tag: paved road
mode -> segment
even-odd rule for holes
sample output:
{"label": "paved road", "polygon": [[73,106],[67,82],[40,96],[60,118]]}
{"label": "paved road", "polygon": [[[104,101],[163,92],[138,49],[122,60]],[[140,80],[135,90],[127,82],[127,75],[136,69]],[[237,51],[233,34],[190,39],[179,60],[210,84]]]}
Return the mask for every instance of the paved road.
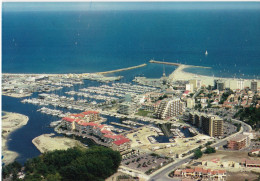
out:
{"label": "paved road", "polygon": [[173,171],[175,167],[178,167],[186,162],[189,162],[190,161],[192,156],[194,155],[192,153],[192,155],[188,157],[183,160],[179,161],[181,162],[174,163],[170,166],[166,168],[160,172],[152,176],[149,180],[150,181],[168,181],[181,180],[176,178],[172,179],[174,178],[169,178],[168,176],[169,172]]}
{"label": "paved road", "polygon": [[[150,177],[149,181],[177,181],[182,180],[177,178],[172,178],[168,177],[169,172],[173,171],[174,169],[174,168],[178,167],[186,162],[188,162],[190,161],[193,154],[191,154],[191,155],[183,160],[179,161],[180,162],[175,163],[168,167],[156,174]],[[241,121],[232,119],[232,121],[239,122],[243,128],[243,131],[240,133],[247,132],[251,132],[252,129],[250,125],[248,125],[245,123]],[[227,140],[225,139],[213,144],[215,148],[216,147],[222,146],[226,144],[227,144]]]}

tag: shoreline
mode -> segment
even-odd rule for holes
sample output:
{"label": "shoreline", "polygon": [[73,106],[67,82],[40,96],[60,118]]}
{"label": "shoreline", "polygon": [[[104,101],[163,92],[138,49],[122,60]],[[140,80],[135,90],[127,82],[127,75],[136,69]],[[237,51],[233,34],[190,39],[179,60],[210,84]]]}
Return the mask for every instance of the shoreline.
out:
{"label": "shoreline", "polygon": [[256,81],[258,82],[258,86],[260,84],[260,80],[258,79],[251,79],[233,78],[224,78],[220,77],[210,76],[203,75],[186,72],[185,69],[194,67],[194,66],[180,64],[169,76],[169,78],[171,81],[184,80],[182,81],[196,80],[200,80],[202,81],[202,85],[206,85],[206,86],[210,85],[213,86],[214,84],[214,80],[220,80],[224,82],[225,82],[226,87],[228,87],[232,89],[236,89],[237,83],[237,82],[242,80],[243,81],[245,82],[244,86],[246,87],[250,87],[251,81],[255,80]]}
{"label": "shoreline", "polygon": [[[243,78],[239,78],[225,77],[226,78],[199,74],[195,74],[187,71],[185,71],[185,69],[190,68],[202,68],[211,69],[211,67],[200,66],[192,65],[187,65],[178,63],[170,62],[164,62],[160,61],[150,60],[149,63],[159,64],[163,64],[168,65],[177,66],[177,70],[176,68],[169,76],[170,79],[177,79],[172,77],[176,76],[174,77],[179,77],[179,80],[187,80],[187,76],[188,77],[192,79],[197,78],[211,78],[225,80],[223,79],[248,80],[255,80],[260,81],[259,79],[251,78],[246,78],[248,79]],[[64,73],[58,74],[52,73],[54,74],[48,73],[49,74],[43,73],[2,73],[2,75],[7,76],[56,76],[58,77],[75,75],[76,76],[83,77],[87,75],[102,75],[114,73],[143,67],[148,65],[145,63],[140,65],[130,67],[113,70],[100,72],[86,73]],[[14,96],[2,93],[2,95],[10,96],[19,98],[21,96],[17,95],[14,95]],[[184,75],[185,78],[184,78],[179,75]],[[22,96],[22,97],[26,97],[27,95],[26,96]]]}
{"label": "shoreline", "polygon": [[142,64],[134,66],[123,68],[107,71],[98,72],[86,73],[88,72],[82,73],[59,73],[61,74],[52,73],[54,74],[50,73],[45,74],[47,73],[2,73],[2,75],[7,76],[43,76],[41,75],[46,76],[64,76],[73,75],[82,76],[94,74],[93,75],[97,74],[95,75],[100,75],[101,73],[101,75],[113,73],[124,71],[140,68],[148,65],[145,63],[143,64]]}
{"label": "shoreline", "polygon": [[80,142],[77,140],[72,139],[70,138],[58,136],[59,137],[52,137],[56,135],[53,133],[49,134],[44,134],[34,138],[32,141],[32,142],[37,149],[42,153],[49,152],[47,151],[62,150],[66,150],[69,148],[80,146],[78,147],[84,147],[84,145]]}
{"label": "shoreline", "polygon": [[2,111],[6,114],[3,116],[2,117],[2,153],[3,157],[2,162],[6,164],[6,165],[11,163],[20,155],[16,152],[8,150],[7,142],[8,142],[10,134],[28,123],[29,117],[21,114],[9,112]]}

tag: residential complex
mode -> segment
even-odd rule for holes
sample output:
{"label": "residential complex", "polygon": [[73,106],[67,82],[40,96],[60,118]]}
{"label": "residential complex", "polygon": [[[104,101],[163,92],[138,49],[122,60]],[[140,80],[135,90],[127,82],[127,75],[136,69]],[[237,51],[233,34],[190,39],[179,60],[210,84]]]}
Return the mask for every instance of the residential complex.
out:
{"label": "residential complex", "polygon": [[[111,126],[105,124],[101,124],[98,122],[91,122],[81,116],[79,116],[92,111],[88,111],[77,115],[73,114],[67,117],[62,118],[62,120],[61,127],[66,130],[76,134],[80,136],[89,136],[87,135],[93,136],[94,139],[98,139],[97,141],[101,143],[104,143],[104,145],[112,148],[113,149],[121,152],[130,149],[130,140],[126,138],[122,135],[116,134],[111,131]],[[94,114],[98,112],[92,112]]]}
{"label": "residential complex", "polygon": [[192,123],[192,124],[201,129],[207,134],[212,137],[218,137],[223,136],[223,119],[217,116],[213,115],[207,115],[202,113],[196,112],[193,112],[189,113],[189,119]]}
{"label": "residential complex", "polygon": [[218,170],[204,169],[200,167],[196,167],[193,169],[178,169],[174,171],[174,177],[181,177],[195,179],[205,179],[223,181],[226,179],[226,171],[224,170]]}
{"label": "residential complex", "polygon": [[157,118],[162,119],[168,118],[182,114],[185,110],[185,103],[183,102],[178,98],[173,98],[175,99],[165,99],[161,101],[155,113]]}

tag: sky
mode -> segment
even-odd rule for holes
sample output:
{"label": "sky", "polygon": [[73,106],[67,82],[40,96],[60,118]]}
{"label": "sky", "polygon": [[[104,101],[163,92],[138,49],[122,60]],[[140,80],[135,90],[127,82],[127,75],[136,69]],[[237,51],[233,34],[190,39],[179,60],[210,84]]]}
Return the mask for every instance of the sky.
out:
{"label": "sky", "polygon": [[260,2],[3,2],[2,7],[3,12],[12,11],[100,11],[105,10],[109,11],[118,10],[186,10],[195,9],[199,10],[204,9],[260,9]]}

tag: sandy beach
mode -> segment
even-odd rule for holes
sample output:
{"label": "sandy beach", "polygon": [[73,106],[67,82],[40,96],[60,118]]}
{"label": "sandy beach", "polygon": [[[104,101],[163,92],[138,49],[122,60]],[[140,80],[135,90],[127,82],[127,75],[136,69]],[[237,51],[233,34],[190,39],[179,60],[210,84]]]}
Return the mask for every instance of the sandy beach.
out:
{"label": "sandy beach", "polygon": [[7,143],[9,135],[14,131],[19,128],[27,124],[27,123],[29,119],[27,116],[20,114],[16,113],[4,112],[5,114],[6,115],[2,116],[2,155],[4,156],[2,161],[6,164],[12,163],[18,156],[18,153],[11,151],[8,150]]}
{"label": "sandy beach", "polygon": [[218,78],[216,77],[215,77],[199,75],[191,73],[185,72],[184,69],[189,68],[194,66],[186,65],[179,65],[177,69],[174,71],[173,72],[173,73],[169,75],[170,80],[172,81],[183,80],[187,80],[198,79],[203,80],[203,84],[208,85],[213,85],[214,83],[214,79]]}
{"label": "sandy beach", "polygon": [[[196,66],[180,64],[175,71],[171,72],[173,73],[169,75],[169,79],[172,81],[182,80],[186,81],[193,80],[193,79],[200,80],[202,81],[202,85],[208,86],[209,85],[213,86],[214,85],[214,81],[215,79],[222,80],[224,83],[225,81],[225,87],[232,89],[237,89],[238,87],[238,81],[244,81],[244,87],[251,87],[251,81],[254,79],[247,79],[229,78],[225,78],[217,77],[207,76],[191,73],[186,72],[185,69],[193,67],[197,67]],[[258,83],[258,88],[260,84],[260,80],[256,80]],[[203,68],[202,66],[201,68]]]}
{"label": "sandy beach", "polygon": [[33,139],[32,142],[42,154],[43,153],[50,151],[59,150],[65,150],[69,148],[71,148],[77,146],[84,147],[84,145],[80,142],[76,140],[64,137],[54,137],[54,134],[43,134]]}

